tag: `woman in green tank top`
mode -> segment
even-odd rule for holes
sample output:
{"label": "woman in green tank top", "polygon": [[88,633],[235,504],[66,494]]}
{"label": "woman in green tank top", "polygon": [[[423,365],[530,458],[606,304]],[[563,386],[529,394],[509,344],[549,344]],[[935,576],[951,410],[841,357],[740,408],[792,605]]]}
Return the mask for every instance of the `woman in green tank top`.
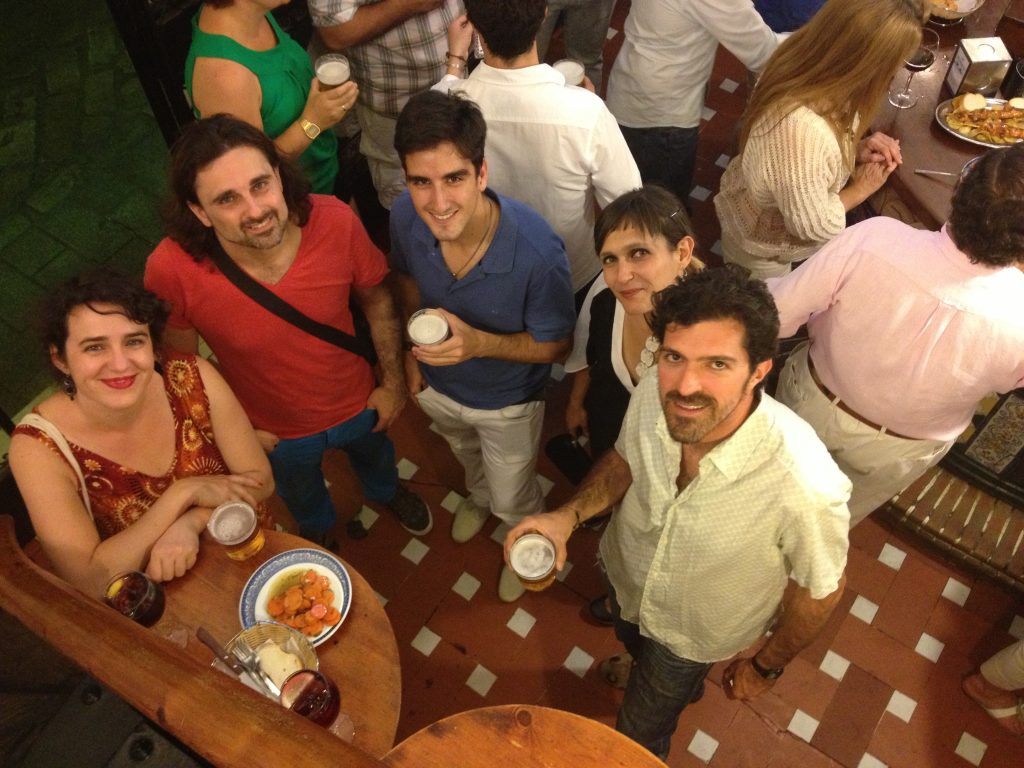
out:
{"label": "woman in green tank top", "polygon": [[281,152],[300,162],[316,193],[332,194],[338,169],[337,140],[331,128],[340,121],[357,98],[357,87],[351,80],[334,89],[322,91],[315,85],[313,67],[306,52],[280,28],[269,10],[289,0],[207,0],[192,21],[192,41],[185,67],[185,87],[198,117],[227,112],[264,130]]}

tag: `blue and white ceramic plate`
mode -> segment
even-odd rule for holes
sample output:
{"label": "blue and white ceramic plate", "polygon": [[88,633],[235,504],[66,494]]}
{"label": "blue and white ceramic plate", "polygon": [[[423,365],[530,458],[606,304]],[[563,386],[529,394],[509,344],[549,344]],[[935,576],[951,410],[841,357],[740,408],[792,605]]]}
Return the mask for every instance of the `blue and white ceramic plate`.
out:
{"label": "blue and white ceramic plate", "polygon": [[242,629],[248,629],[258,622],[275,620],[267,613],[266,604],[275,593],[284,589],[284,584],[292,574],[301,574],[311,569],[319,574],[327,577],[335,597],[333,607],[337,608],[341,616],[337,624],[327,627],[317,636],[310,638],[314,646],[318,646],[332,636],[344,621],[351,606],[352,591],[350,578],[343,564],[335,556],[320,550],[303,548],[283,552],[273,557],[258,568],[248,580],[243,590],[239,606],[239,616]]}

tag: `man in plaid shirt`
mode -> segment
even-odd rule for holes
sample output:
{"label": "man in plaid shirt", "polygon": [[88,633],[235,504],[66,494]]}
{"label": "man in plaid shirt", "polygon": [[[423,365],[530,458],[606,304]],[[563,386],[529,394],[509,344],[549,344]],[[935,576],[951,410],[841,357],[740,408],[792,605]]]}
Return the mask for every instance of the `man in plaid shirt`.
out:
{"label": "man in plaid shirt", "polygon": [[392,201],[405,189],[404,173],[393,145],[396,120],[402,108],[412,95],[428,89],[444,76],[448,24],[464,12],[463,0],[308,0],[310,14],[320,40],[327,49],[344,51],[350,62],[353,79],[361,88],[356,110],[362,133],[360,151],[367,158],[381,204],[390,211]]}

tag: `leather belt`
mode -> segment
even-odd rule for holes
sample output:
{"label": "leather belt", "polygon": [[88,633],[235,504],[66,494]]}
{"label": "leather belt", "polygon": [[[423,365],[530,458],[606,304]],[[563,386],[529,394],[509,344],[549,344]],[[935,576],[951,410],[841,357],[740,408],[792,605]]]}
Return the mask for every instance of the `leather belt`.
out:
{"label": "leather belt", "polygon": [[908,440],[914,440],[914,438],[897,433],[886,428],[867,419],[852,409],[843,401],[826,387],[821,381],[816,372],[812,361],[809,354],[806,357],[808,370],[812,379],[821,392],[838,408],[845,413],[871,429],[882,432],[893,437]]}

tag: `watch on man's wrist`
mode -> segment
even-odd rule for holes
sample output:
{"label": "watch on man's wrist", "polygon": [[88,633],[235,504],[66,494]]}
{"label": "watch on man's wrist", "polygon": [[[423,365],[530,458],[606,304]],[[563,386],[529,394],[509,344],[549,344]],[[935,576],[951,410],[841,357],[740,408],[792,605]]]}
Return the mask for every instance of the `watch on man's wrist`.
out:
{"label": "watch on man's wrist", "polygon": [[316,124],[311,121],[304,119],[300,121],[301,128],[309,139],[314,140],[321,134],[321,128]]}
{"label": "watch on man's wrist", "polygon": [[784,671],[784,667],[776,668],[766,668],[759,663],[756,654],[750,658],[753,669],[763,678],[769,680],[774,680],[780,677]]}

